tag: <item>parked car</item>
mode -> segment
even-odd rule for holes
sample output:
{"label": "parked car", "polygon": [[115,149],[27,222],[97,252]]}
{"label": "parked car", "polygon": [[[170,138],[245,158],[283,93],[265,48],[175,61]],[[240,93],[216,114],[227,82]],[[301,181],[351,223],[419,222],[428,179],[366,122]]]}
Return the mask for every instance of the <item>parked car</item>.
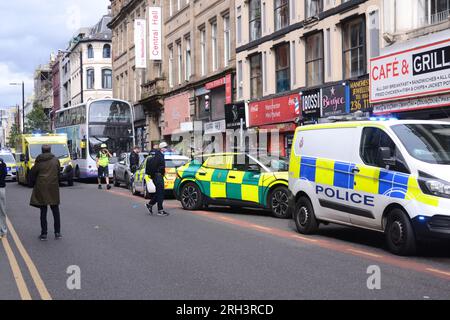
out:
{"label": "parked car", "polygon": [[[113,175],[114,186],[119,187],[123,183],[129,189],[130,187],[131,179],[133,175],[131,171],[129,159],[131,153],[124,153],[119,156],[119,161],[114,164]],[[144,161],[148,154],[147,152],[140,152],[139,155],[139,162],[140,164]]]}
{"label": "parked car", "polygon": [[8,181],[16,181],[17,177],[17,168],[16,161],[14,157],[11,152],[2,150],[0,150],[0,157],[5,163],[7,167],[7,175],[5,180]]}

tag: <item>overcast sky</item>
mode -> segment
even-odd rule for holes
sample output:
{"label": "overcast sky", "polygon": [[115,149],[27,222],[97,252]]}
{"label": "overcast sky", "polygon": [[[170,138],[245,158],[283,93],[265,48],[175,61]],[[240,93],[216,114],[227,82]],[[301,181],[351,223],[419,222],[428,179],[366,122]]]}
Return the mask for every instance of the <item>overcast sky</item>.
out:
{"label": "overcast sky", "polygon": [[0,24],[0,108],[17,104],[21,104],[21,86],[10,86],[8,83],[25,81],[26,97],[33,93],[33,74],[35,69],[38,65],[48,63],[51,53],[61,49],[66,49],[68,43],[72,36],[79,27],[93,26],[107,11],[110,0],[0,0],[0,11],[1,15]]}

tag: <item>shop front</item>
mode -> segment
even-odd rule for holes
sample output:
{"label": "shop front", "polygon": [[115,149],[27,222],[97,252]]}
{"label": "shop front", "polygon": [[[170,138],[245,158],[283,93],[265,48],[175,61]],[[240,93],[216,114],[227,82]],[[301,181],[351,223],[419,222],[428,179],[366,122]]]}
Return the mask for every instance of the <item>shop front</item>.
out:
{"label": "shop front", "polygon": [[450,30],[445,30],[428,36],[408,41],[386,48],[381,56],[371,59],[370,78],[370,101],[373,105],[373,114],[378,115],[391,115],[403,119],[448,119],[450,112]]}
{"label": "shop front", "polygon": [[[258,136],[258,147],[267,146],[267,153],[278,154],[282,156],[288,156],[290,147],[288,144],[292,142],[293,135],[296,127],[296,121],[300,116],[300,97],[297,93],[260,101],[252,102],[248,104],[248,123],[249,127],[260,132]],[[261,131],[268,131],[266,136],[261,135]],[[264,143],[261,139],[267,139]]]}

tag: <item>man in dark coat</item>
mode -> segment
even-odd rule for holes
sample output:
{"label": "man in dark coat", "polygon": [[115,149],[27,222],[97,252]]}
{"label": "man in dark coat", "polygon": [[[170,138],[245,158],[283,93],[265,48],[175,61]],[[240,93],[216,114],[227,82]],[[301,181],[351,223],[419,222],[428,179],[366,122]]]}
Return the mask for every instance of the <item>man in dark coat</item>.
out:
{"label": "man in dark coat", "polygon": [[39,238],[43,241],[47,240],[47,211],[49,205],[51,209],[54,219],[54,225],[55,239],[61,239],[60,224],[60,214],[59,207],[60,201],[59,184],[60,162],[51,152],[51,146],[47,145],[42,145],[42,153],[37,157],[31,173],[32,179],[34,186],[30,202],[30,205],[39,208],[41,213],[40,217],[41,223],[41,234]]}
{"label": "man in dark coat", "polygon": [[139,156],[140,148],[137,146],[136,145],[130,154],[129,159],[130,167],[130,171],[134,174],[139,166],[139,162],[140,158]]}
{"label": "man in dark coat", "polygon": [[146,160],[146,175],[150,176],[156,188],[156,193],[151,195],[151,198],[149,202],[146,206],[150,214],[153,214],[153,206],[157,203],[158,211],[157,216],[168,216],[169,214],[163,209],[164,193],[164,185],[165,165],[165,161],[163,153],[160,150],[167,147],[167,143],[163,142],[158,145],[154,146]]}

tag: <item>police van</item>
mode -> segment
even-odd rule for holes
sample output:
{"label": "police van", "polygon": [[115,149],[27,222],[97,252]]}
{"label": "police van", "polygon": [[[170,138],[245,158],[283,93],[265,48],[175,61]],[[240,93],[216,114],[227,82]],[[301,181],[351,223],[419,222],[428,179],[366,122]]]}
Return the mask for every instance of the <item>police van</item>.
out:
{"label": "police van", "polygon": [[320,223],[334,223],[384,232],[389,251],[403,256],[414,254],[417,240],[428,238],[450,239],[450,123],[435,121],[391,120],[381,121],[377,119],[373,121],[362,121],[340,122],[301,126],[296,129],[290,160],[289,173],[289,188],[295,198],[293,217],[298,231],[303,234],[310,234],[316,231]]}

